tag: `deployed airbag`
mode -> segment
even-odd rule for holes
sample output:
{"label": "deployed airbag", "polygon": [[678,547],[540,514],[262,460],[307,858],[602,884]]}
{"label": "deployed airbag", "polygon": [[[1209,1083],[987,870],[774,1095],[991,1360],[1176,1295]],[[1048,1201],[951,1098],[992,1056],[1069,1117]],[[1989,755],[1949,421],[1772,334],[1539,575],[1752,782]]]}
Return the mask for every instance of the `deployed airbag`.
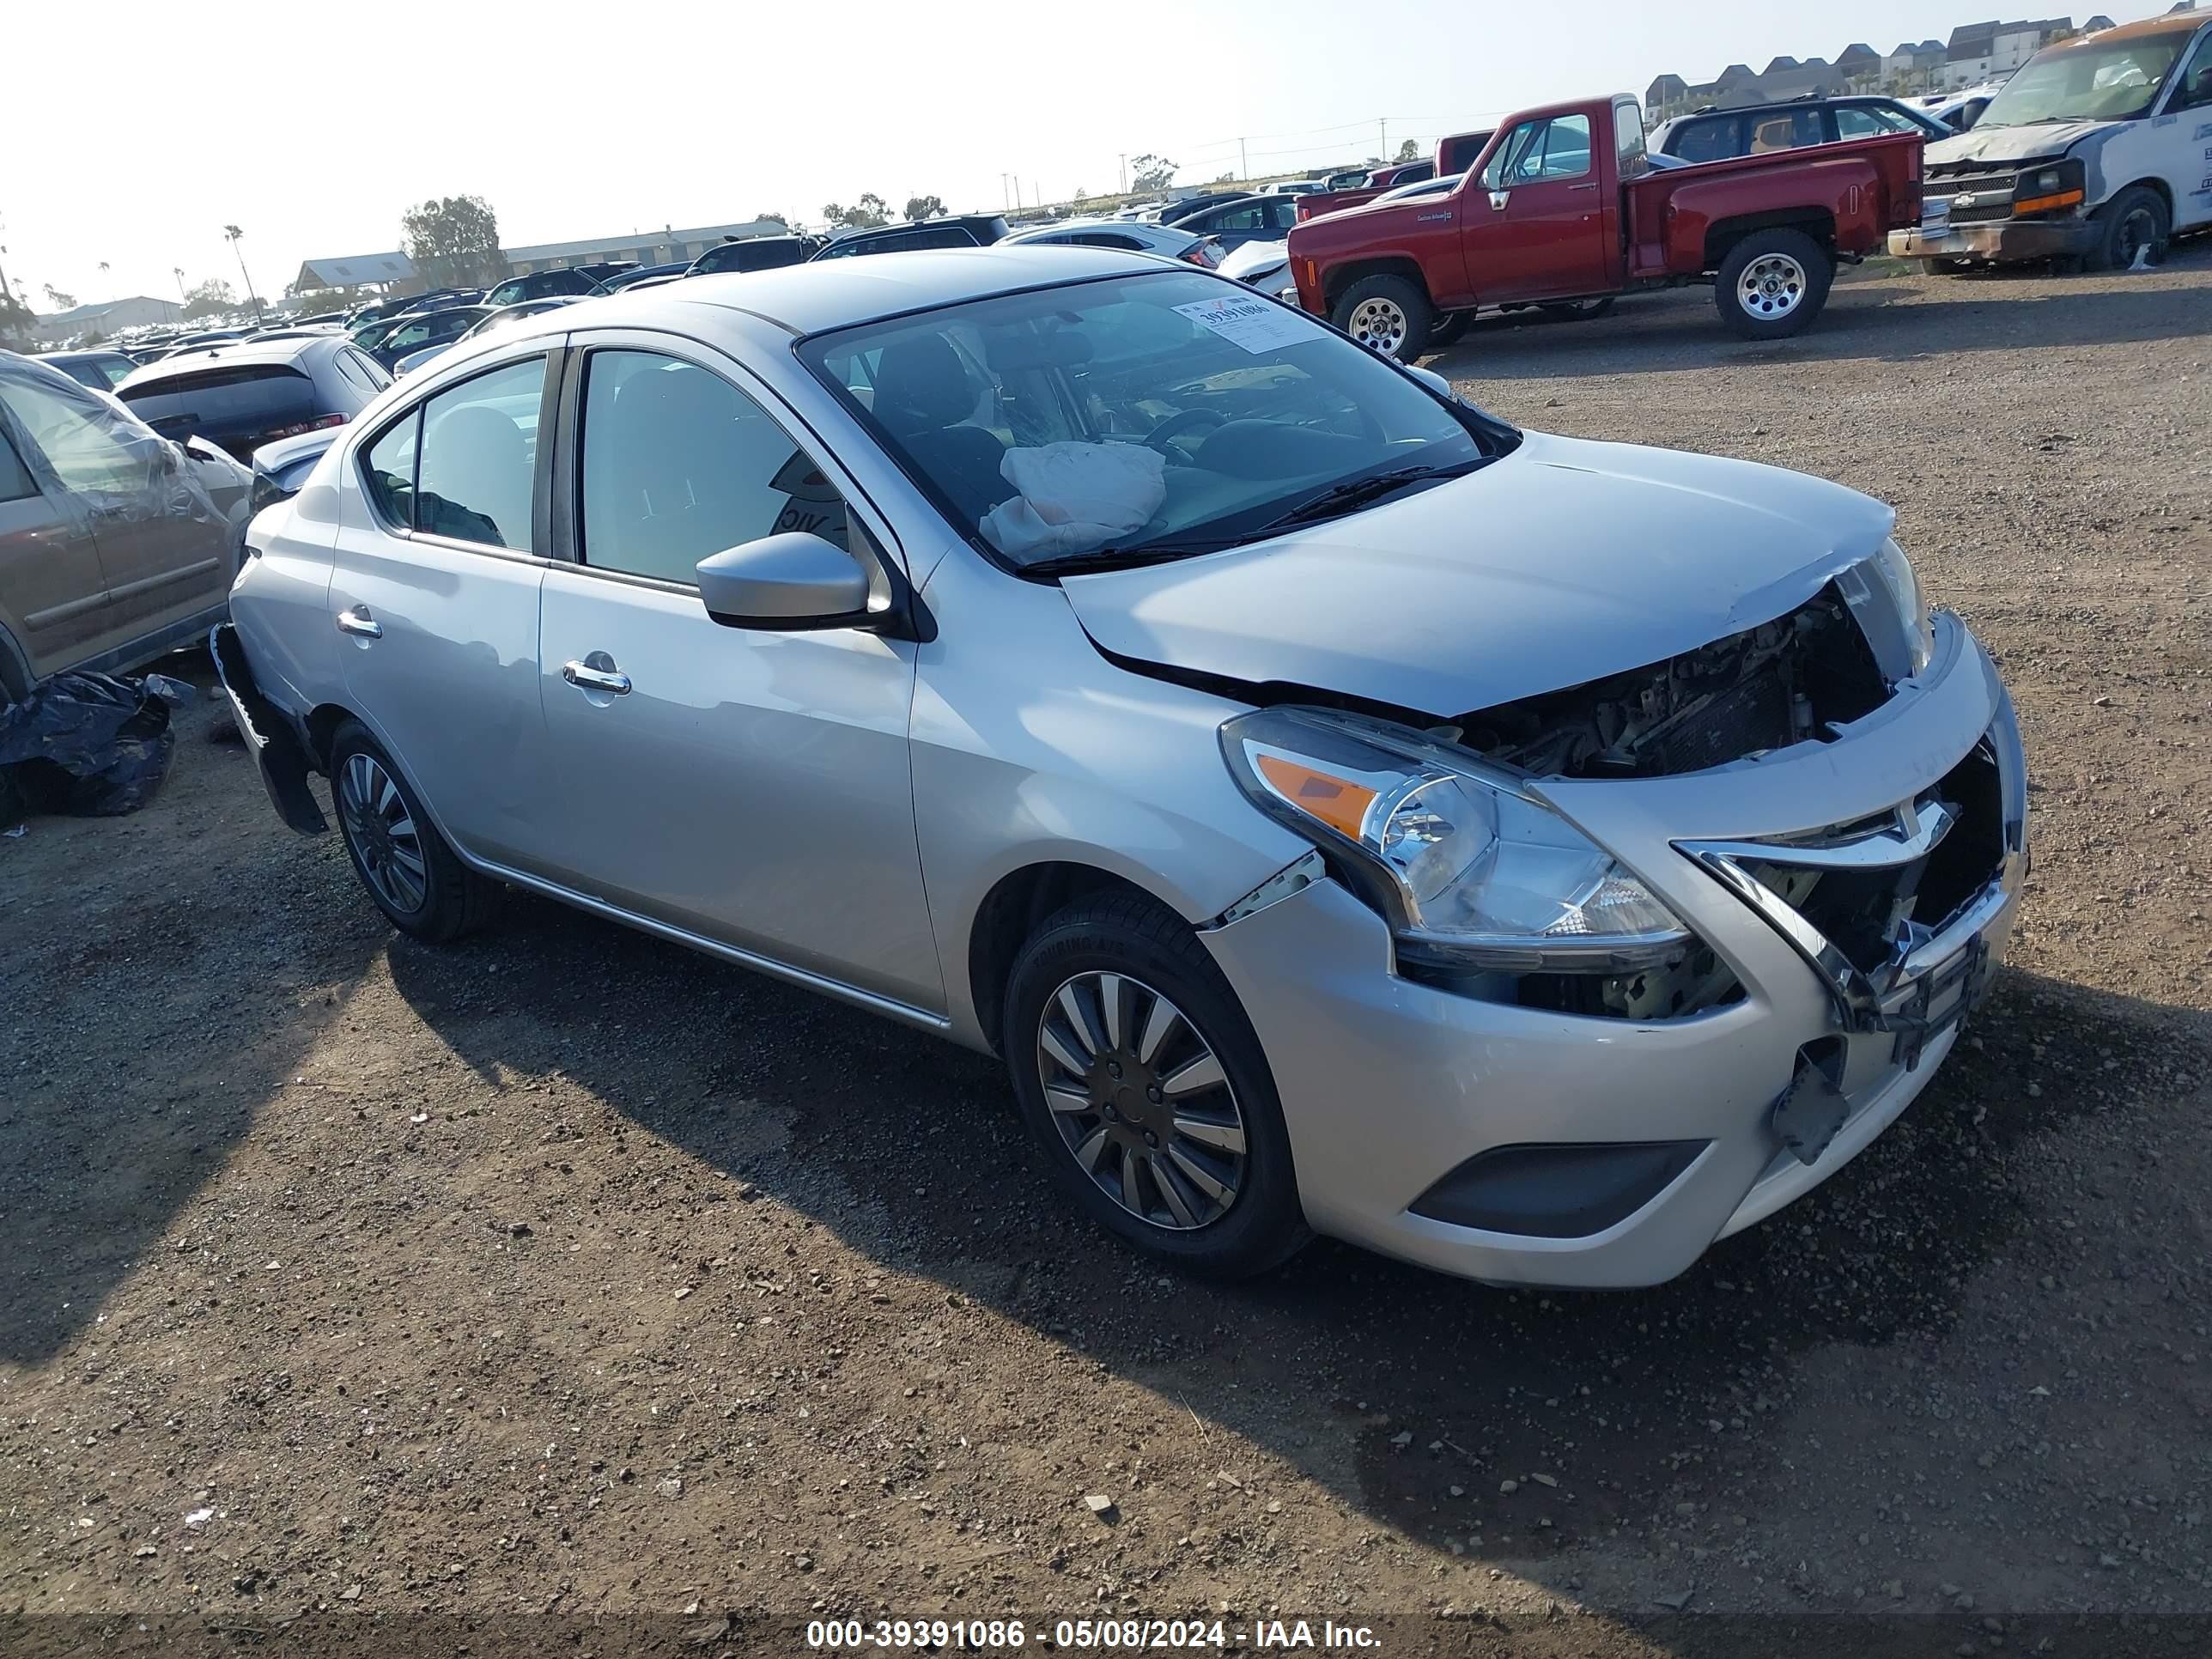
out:
{"label": "deployed airbag", "polygon": [[1164,459],[1158,451],[1139,444],[1105,444],[1063,441],[1008,450],[1001,464],[1001,475],[1017,493],[982,518],[981,531],[994,547],[1012,558],[1026,560],[1089,552],[1143,529],[1165,501]]}

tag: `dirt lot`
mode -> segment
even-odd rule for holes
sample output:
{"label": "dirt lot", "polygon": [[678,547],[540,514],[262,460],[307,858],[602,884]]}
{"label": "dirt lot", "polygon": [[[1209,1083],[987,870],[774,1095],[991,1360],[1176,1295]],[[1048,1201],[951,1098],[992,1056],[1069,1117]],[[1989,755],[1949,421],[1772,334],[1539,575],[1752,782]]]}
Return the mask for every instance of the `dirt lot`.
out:
{"label": "dirt lot", "polygon": [[[1503,1294],[1322,1244],[1265,1282],[1224,1291],[1165,1278],[1054,1209],[993,1066],[928,1038],[529,899],[489,934],[441,953],[394,938],[357,891],[337,844],[281,830],[240,749],[204,741],[210,711],[192,713],[161,798],[121,821],[35,820],[0,864],[0,1615],[84,1612],[254,1621],[552,1611],[600,1620],[599,1652],[634,1614],[713,1644],[725,1615],[963,1615],[1227,1613],[1232,1635],[1258,1618],[1477,1614],[1576,1653],[1690,1651],[1707,1614],[1941,1613],[1942,1651],[2029,1647],[2036,1614],[2212,1613],[2212,1332],[2207,1332],[2212,1091],[2211,249],[2142,276],[1946,280],[1862,272],[1802,341],[1749,347],[1721,335],[1702,293],[1636,301],[1604,322],[1482,328],[1434,363],[1511,419],[1576,434],[1679,445],[1811,470],[1889,499],[1934,596],[1963,611],[2000,659],[2025,720],[2036,867],[2012,959],[1971,1037],[1908,1118],[1820,1191],[1654,1291],[1595,1296]],[[1399,1652],[1498,1624],[1394,1626]],[[2065,1652],[2112,1651],[2094,1620]]]}

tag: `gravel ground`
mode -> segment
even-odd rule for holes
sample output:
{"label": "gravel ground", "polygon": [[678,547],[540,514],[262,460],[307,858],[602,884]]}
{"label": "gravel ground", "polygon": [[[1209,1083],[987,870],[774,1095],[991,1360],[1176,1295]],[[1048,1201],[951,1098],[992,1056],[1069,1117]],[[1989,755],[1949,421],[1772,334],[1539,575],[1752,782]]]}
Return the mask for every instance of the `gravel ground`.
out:
{"label": "gravel ground", "polygon": [[2036,866],[2009,965],[1947,1070],[1899,1126],[1818,1192],[1656,1291],[1613,1295],[1504,1294],[1322,1243],[1267,1280],[1226,1290],[1166,1278],[1054,1209],[993,1066],[920,1035],[525,897],[488,934],[443,952],[393,937],[356,890],[335,838],[301,841],[276,824],[241,749],[206,741],[212,709],[191,713],[164,793],[132,818],[34,821],[0,866],[0,1616],[94,1612],[245,1622],[385,1614],[661,1616],[704,1633],[760,1615],[1226,1613],[1232,1634],[1260,1618],[1458,1614],[1391,1644],[1410,1652],[1475,1628],[1595,1655],[1690,1650],[1705,1614],[1942,1613],[1942,1651],[2014,1646],[2046,1614],[2212,1613],[2212,1342],[2206,1304],[2212,1090],[2212,618],[2209,615],[2212,249],[2144,276],[1948,279],[1858,272],[1805,339],[1750,347],[1722,335],[1702,292],[1629,301],[1607,321],[1481,328],[1433,363],[1504,416],[1545,428],[1717,451],[1832,476],[1890,500],[1934,597],[1964,611],[2004,667],[2027,734]]}

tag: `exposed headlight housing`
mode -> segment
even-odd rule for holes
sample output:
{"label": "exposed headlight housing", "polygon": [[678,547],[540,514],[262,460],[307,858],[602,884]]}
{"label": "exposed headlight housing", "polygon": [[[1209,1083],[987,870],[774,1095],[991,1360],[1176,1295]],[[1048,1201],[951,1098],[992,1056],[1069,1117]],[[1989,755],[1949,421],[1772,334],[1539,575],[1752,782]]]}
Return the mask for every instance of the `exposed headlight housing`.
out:
{"label": "exposed headlight housing", "polygon": [[2079,157],[2068,157],[2052,164],[2023,170],[2015,179],[2012,212],[2017,216],[2078,210],[2085,199],[2086,166]]}
{"label": "exposed headlight housing", "polygon": [[1869,566],[1893,602],[1907,641],[1911,673],[1916,677],[1926,668],[1933,652],[1933,633],[1929,606],[1911,562],[1893,537],[1887,539]]}
{"label": "exposed headlight housing", "polygon": [[1255,805],[1316,843],[1349,884],[1386,916],[1402,954],[1423,962],[1503,970],[1620,974],[1674,960],[1692,940],[1687,927],[1632,873],[1512,778],[1408,729],[1324,709],[1285,708],[1257,711],[1224,722],[1220,738],[1231,770]]}

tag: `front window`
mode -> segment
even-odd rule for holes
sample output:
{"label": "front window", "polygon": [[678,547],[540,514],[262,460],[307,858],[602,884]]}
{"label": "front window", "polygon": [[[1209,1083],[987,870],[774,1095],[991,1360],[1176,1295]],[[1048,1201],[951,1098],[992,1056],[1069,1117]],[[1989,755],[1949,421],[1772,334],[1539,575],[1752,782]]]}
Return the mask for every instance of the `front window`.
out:
{"label": "front window", "polygon": [[818,337],[802,344],[801,358],[868,422],[886,449],[977,544],[1016,567],[1177,556],[1273,534],[1284,520],[1354,510],[1367,483],[1381,492],[1472,468],[1511,445],[1512,429],[1448,407],[1395,368],[1303,314],[1208,276],[1164,272],[1010,295]]}
{"label": "front window", "polygon": [[1525,123],[1513,131],[1486,167],[1484,183],[1487,189],[1506,189],[1547,180],[1579,178],[1590,170],[1590,124],[1587,115],[1579,113]]}
{"label": "front window", "polygon": [[2147,115],[2189,38],[2178,33],[2140,37],[2100,46],[2094,40],[2039,54],[2018,71],[1990,100],[1975,129],[2027,125],[2044,122],[2128,120]]}

